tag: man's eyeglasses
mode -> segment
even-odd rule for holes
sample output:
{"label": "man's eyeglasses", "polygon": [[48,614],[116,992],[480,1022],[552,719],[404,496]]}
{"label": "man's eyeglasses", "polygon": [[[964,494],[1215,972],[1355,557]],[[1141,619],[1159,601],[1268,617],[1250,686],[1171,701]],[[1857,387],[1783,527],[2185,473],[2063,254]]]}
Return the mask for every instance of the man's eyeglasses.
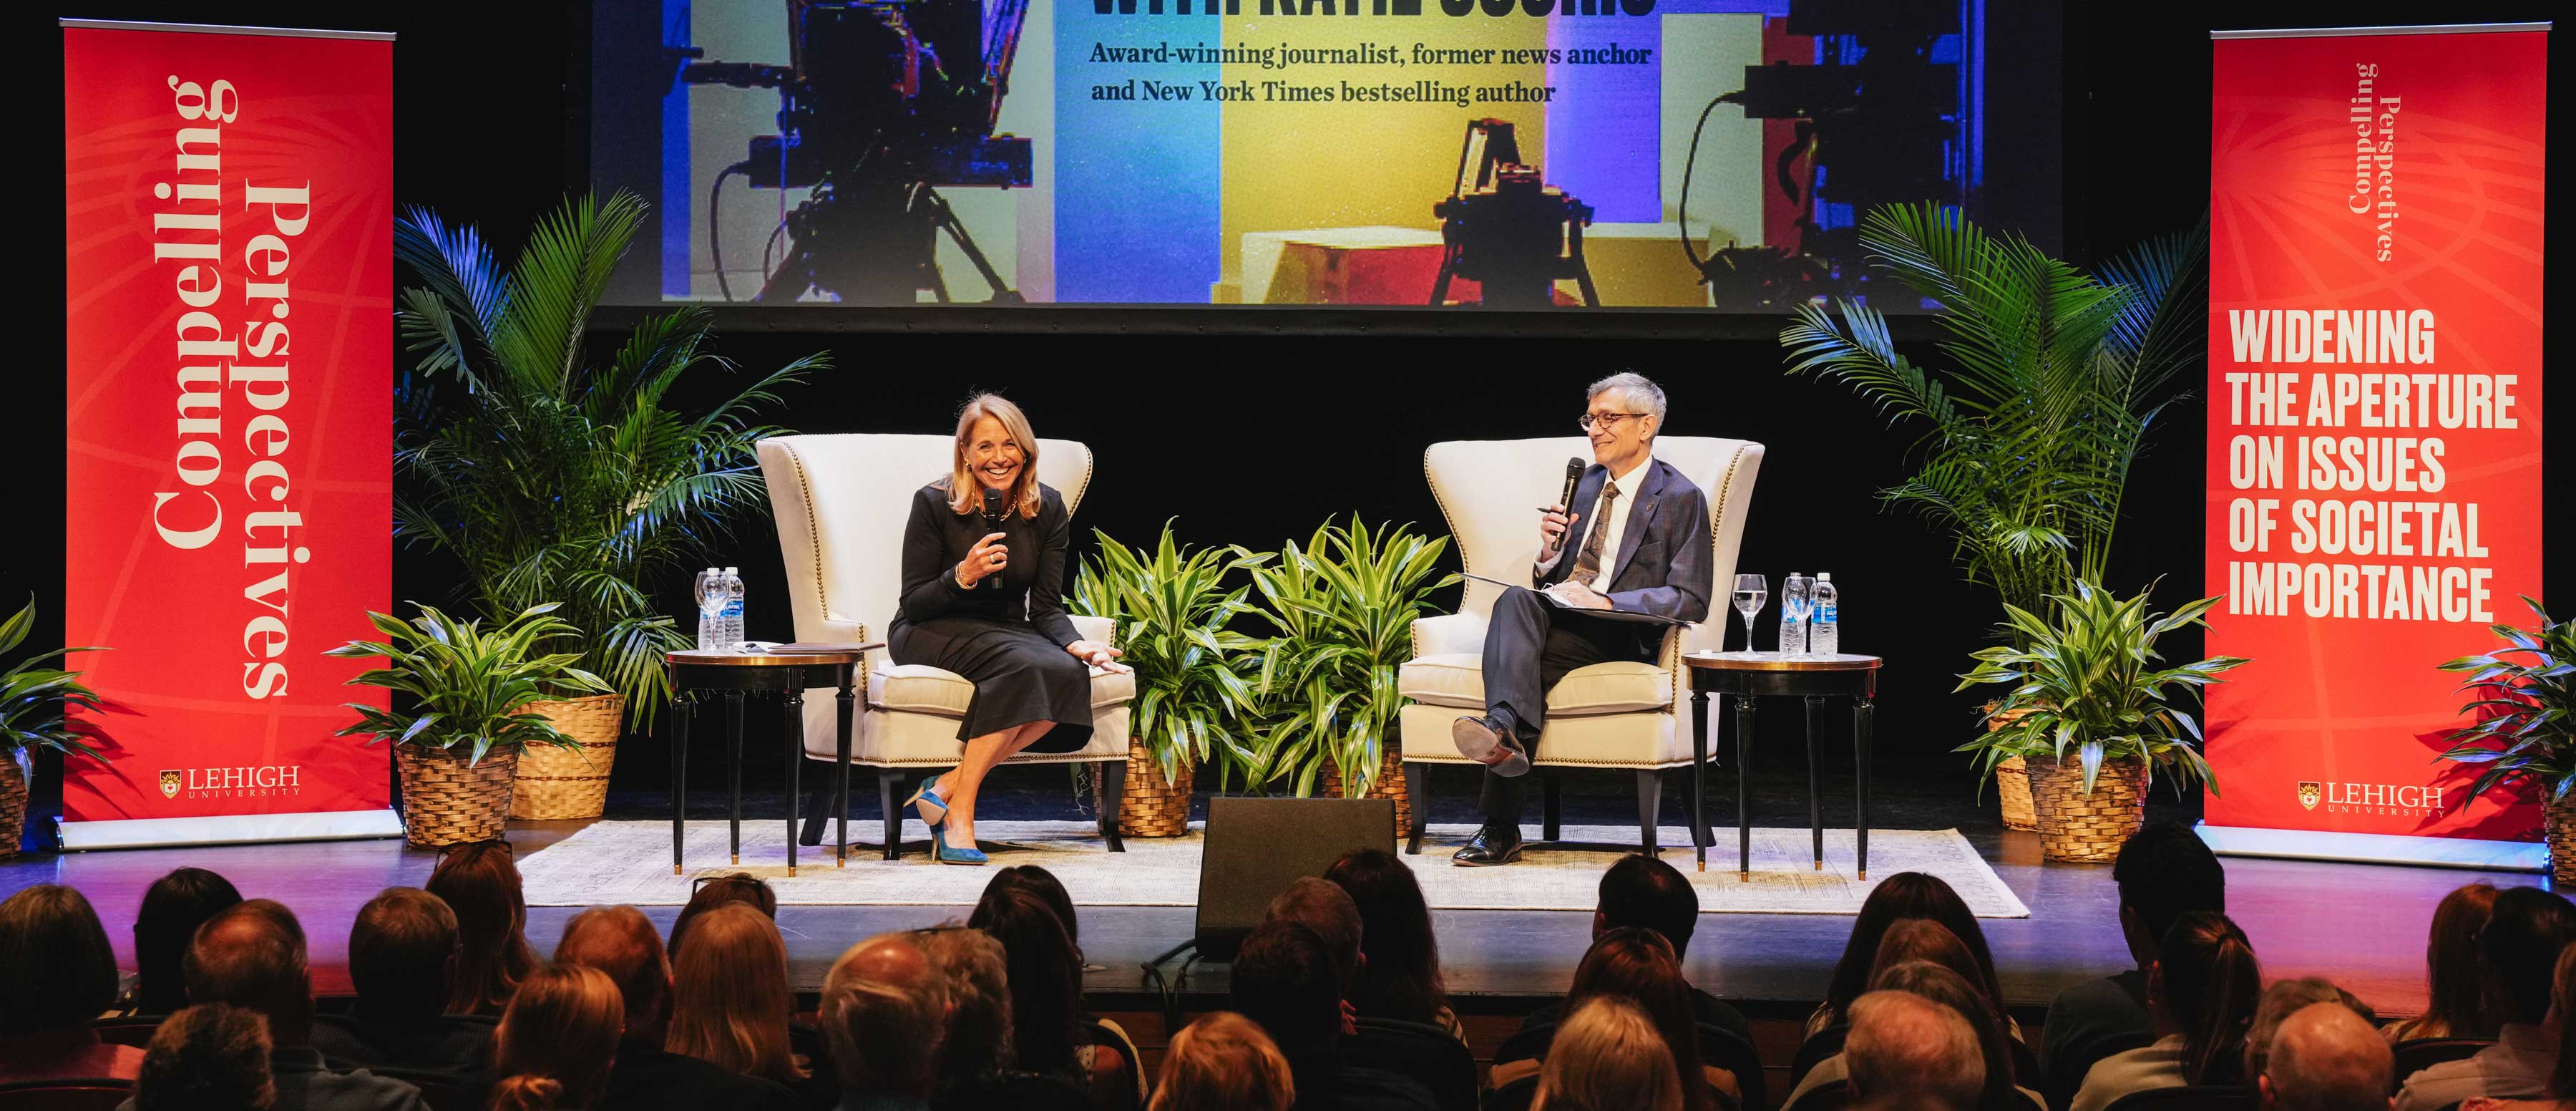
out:
{"label": "man's eyeglasses", "polygon": [[1585,431],[1591,431],[1596,424],[1606,427],[1615,427],[1618,420],[1643,417],[1649,414],[1637,413],[1586,413],[1578,419],[1579,426]]}

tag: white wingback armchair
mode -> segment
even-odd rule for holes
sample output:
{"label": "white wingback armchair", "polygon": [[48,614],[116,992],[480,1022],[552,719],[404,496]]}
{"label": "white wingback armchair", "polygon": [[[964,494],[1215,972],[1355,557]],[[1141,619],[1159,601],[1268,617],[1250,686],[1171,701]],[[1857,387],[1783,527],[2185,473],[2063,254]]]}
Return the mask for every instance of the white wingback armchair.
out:
{"label": "white wingback armchair", "polygon": [[[1547,693],[1547,714],[1532,762],[1543,788],[1543,840],[1558,837],[1557,768],[1633,769],[1637,782],[1642,842],[1653,851],[1663,771],[1694,767],[1693,724],[1685,715],[1690,684],[1682,653],[1720,649],[1739,548],[1764,447],[1752,441],[1669,435],[1656,438],[1654,453],[1702,489],[1710,508],[1712,594],[1706,622],[1668,630],[1657,662],[1608,662],[1573,670]],[[1569,457],[1591,458],[1587,440],[1574,436],[1501,441],[1453,441],[1434,444],[1425,452],[1424,469],[1468,571],[1524,582],[1538,552],[1535,506],[1559,489]],[[1399,669],[1399,691],[1410,701],[1398,712],[1403,757],[1416,817],[1407,851],[1419,853],[1425,812],[1422,768],[1431,763],[1472,764],[1450,741],[1453,719],[1485,710],[1481,655],[1490,610],[1502,588],[1468,579],[1460,613],[1422,618],[1413,627],[1415,657]],[[1705,829],[1704,815],[1694,815],[1694,828]]]}
{"label": "white wingback armchair", "polygon": [[[950,471],[954,441],[945,435],[840,434],[772,437],[757,444],[783,555],[796,637],[801,641],[852,642],[885,638],[900,602],[900,552],[911,499],[920,486]],[[925,665],[896,665],[883,650],[867,654],[864,708],[853,738],[851,763],[877,770],[885,859],[897,857],[902,816],[898,803],[905,776],[950,768],[963,752],[956,734],[974,689],[961,675]],[[1103,780],[1102,832],[1113,851],[1122,851],[1115,820],[1126,768],[1133,676],[1092,670],[1094,730],[1090,744],[1075,752],[1015,756],[1009,763],[1098,763]],[[1085,444],[1066,440],[1040,439],[1037,477],[1061,493],[1069,514],[1078,508],[1092,474],[1093,454]],[[806,701],[806,756],[829,763],[838,759],[835,697],[823,696]],[[818,844],[834,797],[829,776],[812,775],[801,841]],[[1082,637],[1108,643],[1115,629],[1108,618],[1072,616]]]}

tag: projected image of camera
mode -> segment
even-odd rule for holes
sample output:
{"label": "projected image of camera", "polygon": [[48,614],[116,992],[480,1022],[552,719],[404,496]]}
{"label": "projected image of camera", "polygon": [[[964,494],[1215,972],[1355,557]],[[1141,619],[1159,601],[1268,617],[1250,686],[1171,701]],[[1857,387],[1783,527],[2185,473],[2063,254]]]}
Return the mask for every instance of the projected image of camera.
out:
{"label": "projected image of camera", "polygon": [[[779,90],[779,134],[751,137],[746,158],[718,174],[708,202],[716,210],[727,177],[740,176],[753,189],[810,189],[783,221],[784,254],[752,300],[767,303],[796,302],[811,293],[858,304],[911,304],[925,290],[945,304],[951,297],[937,260],[937,237],[946,233],[978,272],[996,303],[1019,301],[938,191],[939,187],[1027,187],[1031,182],[1031,140],[995,134],[1012,60],[1028,13],[1028,0],[1002,0],[988,23],[982,0],[790,0],[791,63],[785,66],[707,60],[696,48],[669,48],[677,82]],[[711,217],[710,241],[724,298],[736,299],[724,281],[721,245]]]}

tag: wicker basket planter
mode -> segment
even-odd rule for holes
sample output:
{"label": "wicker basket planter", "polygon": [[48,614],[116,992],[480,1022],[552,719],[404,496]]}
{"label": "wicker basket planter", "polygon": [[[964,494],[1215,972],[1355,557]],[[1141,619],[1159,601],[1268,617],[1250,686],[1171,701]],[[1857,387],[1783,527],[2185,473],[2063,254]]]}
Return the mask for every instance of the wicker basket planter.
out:
{"label": "wicker basket planter", "polygon": [[1118,821],[1119,834],[1124,837],[1179,837],[1188,835],[1196,767],[1184,760],[1177,768],[1175,779],[1167,784],[1159,764],[1144,746],[1131,743]]}
{"label": "wicker basket planter", "polygon": [[2031,776],[2025,758],[2013,757],[1997,765],[1995,779],[2003,824],[2007,829],[2028,832],[2040,829],[2034,801]]}
{"label": "wicker basket planter", "polygon": [[519,752],[489,752],[478,764],[468,765],[469,750],[447,750],[407,744],[397,746],[396,755],[403,788],[403,815],[407,843],[424,848],[499,838],[504,830]]}
{"label": "wicker basket planter", "polygon": [[24,764],[24,749],[0,753],[0,860],[18,855],[28,806],[30,787]]}
{"label": "wicker basket planter", "polygon": [[581,744],[578,750],[538,745],[523,752],[519,758],[508,818],[524,820],[571,820],[596,818],[602,816],[625,706],[622,695],[606,694],[568,700],[528,702],[517,707],[517,712],[543,714],[557,730]]}
{"label": "wicker basket planter", "polygon": [[2121,846],[2143,826],[2148,769],[2142,758],[2107,760],[2100,769],[2091,795],[2084,794],[2082,761],[2072,758],[2033,757],[2027,760],[2044,859],[2049,861],[2099,863],[2116,862]]}
{"label": "wicker basket planter", "polygon": [[[1400,838],[1412,828],[1409,793],[1403,774],[1402,752],[1399,746],[1390,744],[1384,750],[1382,762],[1365,797],[1376,799],[1392,799],[1396,806],[1396,828]],[[1327,760],[1322,772],[1319,792],[1323,797],[1342,798],[1346,796],[1338,769]]]}
{"label": "wicker basket planter", "polygon": [[2576,792],[2547,801],[2544,807],[2546,844],[2549,852],[2553,880],[2560,885],[2576,881]]}

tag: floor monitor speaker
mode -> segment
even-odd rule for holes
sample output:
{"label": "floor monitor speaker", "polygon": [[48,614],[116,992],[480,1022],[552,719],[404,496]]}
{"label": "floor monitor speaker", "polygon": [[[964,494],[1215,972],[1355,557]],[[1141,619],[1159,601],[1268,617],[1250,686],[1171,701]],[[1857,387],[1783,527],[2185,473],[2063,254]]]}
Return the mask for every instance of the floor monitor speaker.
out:
{"label": "floor monitor speaker", "polygon": [[1394,852],[1396,807],[1391,799],[1313,799],[1214,796],[1210,798],[1198,898],[1195,943],[1202,959],[1230,961],[1245,936],[1262,921],[1269,902],[1297,878],[1319,875],[1344,853],[1365,847]]}

